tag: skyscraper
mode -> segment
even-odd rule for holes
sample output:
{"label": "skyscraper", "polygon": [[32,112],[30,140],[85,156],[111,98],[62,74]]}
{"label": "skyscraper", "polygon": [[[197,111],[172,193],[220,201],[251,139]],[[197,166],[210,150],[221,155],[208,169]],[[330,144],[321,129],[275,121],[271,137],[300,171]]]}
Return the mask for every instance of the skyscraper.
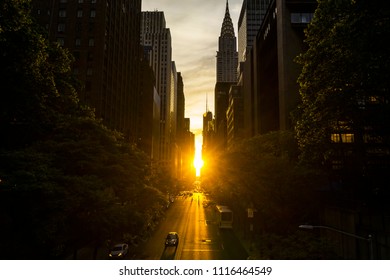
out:
{"label": "skyscraper", "polygon": [[238,22],[238,55],[239,59],[238,80],[238,84],[241,88],[243,115],[243,131],[245,137],[251,137],[255,135],[255,110],[254,93],[253,86],[254,88],[253,69],[253,47],[258,33],[266,13],[269,6],[270,0],[244,0],[242,6]]}
{"label": "skyscraper", "polygon": [[167,163],[170,159],[170,152],[171,138],[170,134],[171,122],[170,124],[171,116],[170,112],[172,103],[171,96],[171,81],[177,79],[172,79],[172,47],[170,30],[166,27],[166,23],[164,13],[159,11],[155,11],[151,12],[147,11],[142,13],[141,18],[141,31],[140,35],[141,39],[141,45],[151,47],[149,62],[151,67],[154,71],[156,80],[156,87],[161,100],[160,109],[160,136],[159,159],[160,163],[163,164]]}
{"label": "skyscraper", "polygon": [[220,35],[217,54],[216,73],[215,100],[215,121],[216,139],[218,146],[222,149],[226,148],[227,136],[227,125],[226,114],[228,106],[228,94],[231,86],[237,84],[237,75],[238,55],[233,24],[230,15],[228,1],[226,3],[226,8]]}
{"label": "skyscraper", "polygon": [[144,47],[144,55],[141,61],[141,73],[140,98],[141,104],[139,112],[139,119],[138,132],[139,130],[137,145],[141,149],[149,156],[153,162],[159,158],[160,132],[160,97],[157,92],[155,85],[155,77],[154,72],[150,65],[149,61],[151,49],[150,47]]}
{"label": "skyscraper", "polygon": [[137,138],[137,122],[139,103],[139,73],[141,52],[139,46],[140,19],[141,11],[141,0],[127,1],[99,1],[93,0],[89,1],[81,0],[75,1],[59,0],[33,0],[32,14],[42,26],[46,28],[49,40],[58,42],[62,46],[68,49],[74,56],[73,72],[83,86],[79,91],[79,99],[84,103],[95,109],[96,117],[102,119],[104,124],[110,128],[122,132],[128,140],[135,142]]}
{"label": "skyscraper", "polygon": [[220,35],[219,40],[219,47],[217,53],[217,63],[216,67],[217,75],[217,82],[226,83],[235,83],[237,80],[237,70],[238,56],[236,43],[236,39],[233,24],[230,15],[228,1],[226,3],[226,8]]}
{"label": "skyscraper", "polygon": [[238,23],[238,55],[239,63],[246,61],[246,54],[250,48],[252,48],[253,44],[262,22],[266,12],[269,5],[270,0],[244,0],[241,10]]}

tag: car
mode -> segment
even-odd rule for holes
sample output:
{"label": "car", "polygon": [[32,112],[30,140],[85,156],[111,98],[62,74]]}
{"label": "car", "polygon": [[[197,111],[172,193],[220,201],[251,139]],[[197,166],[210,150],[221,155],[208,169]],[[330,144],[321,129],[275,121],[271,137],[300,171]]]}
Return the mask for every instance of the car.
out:
{"label": "car", "polygon": [[177,247],[179,242],[179,237],[177,232],[169,232],[167,235],[167,236],[165,240],[165,247],[173,246]]}
{"label": "car", "polygon": [[128,244],[124,243],[119,243],[121,244],[117,244],[114,246],[113,247],[110,252],[109,255],[110,258],[121,258],[125,257],[128,253],[129,248]]}

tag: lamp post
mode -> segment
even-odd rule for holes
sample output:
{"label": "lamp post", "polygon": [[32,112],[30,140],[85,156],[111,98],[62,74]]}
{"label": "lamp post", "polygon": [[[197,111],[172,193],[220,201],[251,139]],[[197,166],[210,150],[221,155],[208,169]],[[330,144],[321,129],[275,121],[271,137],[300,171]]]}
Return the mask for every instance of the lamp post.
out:
{"label": "lamp post", "polygon": [[369,244],[369,248],[370,258],[372,261],[373,257],[373,244],[372,235],[368,235],[368,238],[360,236],[350,233],[337,229],[331,227],[318,225],[314,226],[315,225],[300,225],[299,228],[302,229],[308,229],[312,230],[316,228],[320,228],[329,230],[337,232],[341,234],[345,235],[358,239],[367,241]]}

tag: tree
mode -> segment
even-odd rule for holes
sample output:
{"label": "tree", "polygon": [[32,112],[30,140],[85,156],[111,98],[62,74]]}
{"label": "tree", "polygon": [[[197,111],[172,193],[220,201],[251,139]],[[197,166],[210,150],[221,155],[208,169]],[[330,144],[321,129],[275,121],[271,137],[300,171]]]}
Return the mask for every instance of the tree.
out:
{"label": "tree", "polygon": [[[0,5],[0,78],[1,93],[0,108],[0,199],[0,258],[15,259],[21,258],[38,259],[63,258],[85,246],[92,246],[96,248],[108,239],[121,239],[139,235],[148,222],[150,214],[166,205],[157,184],[149,186],[150,162],[143,152],[124,140],[122,135],[105,127],[100,121],[96,120],[92,110],[83,106],[79,102],[70,69],[72,59],[69,53],[56,44],[47,41],[38,26],[34,24],[29,14],[30,9],[28,0],[1,0]],[[145,196],[152,202],[142,204]]]}
{"label": "tree", "polygon": [[298,225],[307,221],[319,221],[319,210],[322,204],[321,195],[321,189],[327,182],[327,178],[322,171],[302,164],[298,160],[300,153],[292,131],[277,131],[245,140],[239,145],[215,159],[215,165],[219,167],[213,171],[210,177],[204,178],[207,184],[207,189],[218,204],[226,204],[234,211],[235,219],[235,228],[242,231],[247,225],[247,207],[255,209],[253,221],[254,228],[253,233],[253,243],[259,254],[255,258],[276,259],[288,259],[325,258],[330,255],[320,253],[324,246],[318,239],[301,238],[302,234],[298,233]]}
{"label": "tree", "polygon": [[316,201],[318,191],[324,183],[323,174],[317,170],[298,164],[298,148],[292,133],[288,131],[279,131],[257,136],[242,143],[222,156],[218,161],[218,173],[211,176],[217,178],[216,182],[209,178],[209,190],[216,198],[218,203],[222,202],[235,207],[239,206],[241,211],[245,211],[249,207],[256,208],[263,222],[263,229],[272,232],[285,232],[291,229],[295,230],[297,224],[307,220],[315,219],[318,205]]}
{"label": "tree", "polygon": [[[377,143],[389,148],[390,84],[387,73],[390,69],[390,50],[383,42],[383,38],[389,37],[390,27],[390,11],[388,3],[383,1],[345,0],[320,0],[314,18],[306,30],[308,50],[298,57],[297,61],[302,64],[303,69],[299,79],[302,103],[296,113],[296,122],[295,129],[303,160],[318,165],[325,165],[335,158],[347,164],[352,169],[351,174],[364,172],[366,152],[368,138],[377,139]],[[334,144],[350,142],[348,150],[342,150],[347,146]],[[346,159],[346,154],[353,155]]]}
{"label": "tree", "polygon": [[66,50],[62,48],[56,43],[52,43],[46,40],[42,34],[39,26],[35,24],[30,15],[30,1],[24,0],[2,0],[0,6],[0,82],[1,86],[0,119],[0,129],[4,137],[0,138],[1,147],[15,147],[27,144],[47,134],[56,120],[63,114],[73,114],[86,109],[78,105],[77,94],[72,83],[72,76],[70,70],[72,58]]}

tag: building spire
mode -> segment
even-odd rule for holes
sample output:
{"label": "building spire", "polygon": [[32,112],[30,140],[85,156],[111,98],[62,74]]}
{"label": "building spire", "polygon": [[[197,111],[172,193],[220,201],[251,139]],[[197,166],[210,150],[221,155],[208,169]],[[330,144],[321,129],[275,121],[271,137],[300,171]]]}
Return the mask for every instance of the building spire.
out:
{"label": "building spire", "polygon": [[208,109],[208,93],[206,93],[206,112],[210,111]]}
{"label": "building spire", "polygon": [[223,24],[221,30],[221,37],[235,37],[233,24],[230,16],[228,0],[226,2],[225,18],[224,16]]}

